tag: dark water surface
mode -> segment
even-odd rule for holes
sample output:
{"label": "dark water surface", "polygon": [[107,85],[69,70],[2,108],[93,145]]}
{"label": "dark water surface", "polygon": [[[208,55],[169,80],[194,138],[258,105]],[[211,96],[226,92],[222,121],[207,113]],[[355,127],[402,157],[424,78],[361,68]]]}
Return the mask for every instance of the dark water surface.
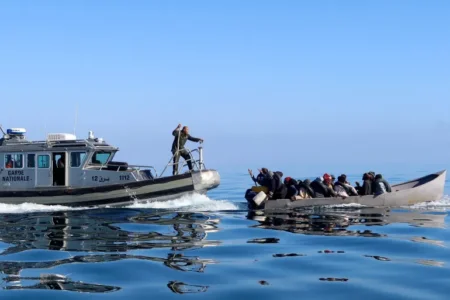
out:
{"label": "dark water surface", "polygon": [[[2,274],[2,299],[41,299],[61,296],[65,299],[97,298],[128,299],[163,297],[167,299],[185,297],[222,299],[448,299],[450,271],[450,236],[447,206],[450,202],[447,197],[431,205],[419,205],[406,209],[380,209],[357,207],[316,208],[272,214],[247,211],[242,198],[249,181],[245,175],[223,176],[221,187],[205,196],[188,197],[166,203],[134,205],[126,208],[71,210],[61,208],[50,211],[44,207],[32,205],[12,206],[0,206],[0,270]],[[446,194],[450,191],[447,181]]]}

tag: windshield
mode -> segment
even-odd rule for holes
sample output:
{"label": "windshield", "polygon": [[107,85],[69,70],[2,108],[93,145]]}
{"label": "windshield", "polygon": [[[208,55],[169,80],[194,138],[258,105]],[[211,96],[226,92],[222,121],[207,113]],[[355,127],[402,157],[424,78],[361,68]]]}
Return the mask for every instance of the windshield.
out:
{"label": "windshield", "polygon": [[112,153],[110,152],[95,152],[93,156],[92,157],[91,163],[94,164],[105,164],[108,160],[110,157]]}

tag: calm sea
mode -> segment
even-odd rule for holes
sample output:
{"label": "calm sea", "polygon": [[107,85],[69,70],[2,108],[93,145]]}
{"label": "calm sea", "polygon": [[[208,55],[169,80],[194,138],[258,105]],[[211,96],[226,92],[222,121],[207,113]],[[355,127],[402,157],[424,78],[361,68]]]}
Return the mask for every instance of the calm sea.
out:
{"label": "calm sea", "polygon": [[[450,201],[447,195],[439,202],[400,209],[372,209],[360,207],[348,207],[319,208],[275,214],[248,213],[243,195],[251,182],[247,173],[223,173],[221,186],[206,196],[192,196],[160,204],[148,203],[123,208],[72,210],[63,207],[51,209],[30,204],[17,206],[0,205],[0,270],[2,274],[1,299],[48,299],[53,296],[69,299],[237,299],[449,299],[450,287],[450,233],[448,229]],[[393,183],[415,178],[426,173],[413,172],[397,176],[385,176]],[[450,185],[447,179],[445,194],[450,195]],[[350,179],[359,179],[359,175]]]}

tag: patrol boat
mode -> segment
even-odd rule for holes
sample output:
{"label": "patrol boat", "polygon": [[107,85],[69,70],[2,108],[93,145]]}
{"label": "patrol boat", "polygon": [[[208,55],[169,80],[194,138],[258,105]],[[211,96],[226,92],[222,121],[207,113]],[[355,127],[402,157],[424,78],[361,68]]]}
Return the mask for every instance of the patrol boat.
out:
{"label": "patrol boat", "polygon": [[[195,193],[205,194],[209,190],[217,187],[220,183],[220,177],[218,171],[211,169],[205,169],[203,158],[203,150],[201,146],[191,151],[187,149],[191,154],[193,165],[192,171],[176,175],[162,176],[167,167],[173,164],[171,159],[159,176],[154,167],[150,166],[131,165],[126,162],[113,161],[115,155],[120,149],[105,142],[102,138],[96,138],[91,130],[86,139],[78,139],[74,134],[66,133],[49,133],[45,141],[31,141],[26,138],[26,130],[22,128],[8,128],[6,134],[0,126],[3,136],[0,140],[0,203],[10,204],[33,203],[47,205],[56,205],[86,207],[118,206],[142,200],[163,201],[178,198],[184,194]],[[194,159],[193,152],[198,152],[198,160]]]}

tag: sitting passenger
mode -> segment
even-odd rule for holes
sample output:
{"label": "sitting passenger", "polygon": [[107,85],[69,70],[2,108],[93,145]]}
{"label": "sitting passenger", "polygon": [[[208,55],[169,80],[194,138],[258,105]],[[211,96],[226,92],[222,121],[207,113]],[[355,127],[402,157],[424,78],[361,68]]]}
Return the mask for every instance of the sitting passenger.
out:
{"label": "sitting passenger", "polygon": [[283,173],[278,171],[276,172],[268,171],[269,189],[269,196],[269,200],[285,199],[287,191],[286,187],[283,183],[282,181]]}
{"label": "sitting passenger", "polygon": [[361,186],[360,187],[359,182],[356,182],[358,194],[361,195],[371,195],[373,194],[372,187],[372,182],[371,177],[368,173],[364,173],[362,178],[363,182],[363,185]]}
{"label": "sitting passenger", "polygon": [[331,179],[331,188],[334,189],[334,185],[336,180],[336,177],[332,174],[330,175]]}
{"label": "sitting passenger", "polygon": [[313,198],[314,193],[310,186],[310,180],[307,179],[304,181],[299,180],[296,185],[297,195],[291,198],[291,200],[297,200],[308,199]]}
{"label": "sitting passenger", "polygon": [[357,196],[358,194],[358,193],[354,187],[347,181],[347,176],[345,174],[341,174],[342,178],[343,177],[345,184],[349,189],[350,190],[349,195],[352,196]]}
{"label": "sitting passenger", "polygon": [[325,173],[323,177],[324,181],[325,186],[326,184],[327,189],[327,193],[326,197],[336,197],[337,195],[333,188],[332,177],[326,173]]}
{"label": "sitting passenger", "polygon": [[376,176],[375,172],[371,171],[367,172],[367,173],[369,177],[370,182],[371,180],[371,186],[372,194],[374,193],[375,189],[375,176]]}
{"label": "sitting passenger", "polygon": [[332,188],[330,186],[331,181],[331,177],[327,174],[324,174],[323,178],[321,177],[316,178],[310,185],[315,194],[315,198],[320,198],[336,196],[336,194]]}
{"label": "sitting passenger", "polygon": [[285,185],[287,190],[286,194],[286,198],[291,200],[295,200],[297,198],[295,198],[298,194],[298,190],[297,188],[298,182],[294,179],[290,177],[286,177],[284,180],[284,185]]}
{"label": "sitting passenger", "polygon": [[[382,181],[386,188],[386,190],[388,193],[392,192],[392,190],[391,186],[386,179],[383,178],[381,174],[376,175],[380,177],[378,178]],[[375,179],[377,179],[376,177]]]}
{"label": "sitting passenger", "polygon": [[375,177],[374,186],[374,194],[377,195],[383,194],[387,192],[391,192],[391,187],[388,182],[384,179],[383,178],[381,174],[377,174]]}
{"label": "sitting passenger", "polygon": [[354,196],[357,195],[356,190],[348,184],[346,182],[346,176],[344,175],[342,175],[338,177],[338,181],[335,184],[334,188],[338,196],[340,196],[344,198],[346,198],[350,196]]}
{"label": "sitting passenger", "polygon": [[297,189],[299,190],[299,196],[303,197],[301,199],[315,198],[315,194],[313,190],[310,185],[311,183],[312,182],[308,179],[306,179],[304,180],[299,182]]}
{"label": "sitting passenger", "polygon": [[253,181],[258,184],[262,186],[269,187],[268,175],[268,171],[269,172],[267,168],[262,168],[260,171],[258,168],[259,172],[259,173],[256,178],[254,176],[252,172],[253,171],[249,169],[248,171]]}
{"label": "sitting passenger", "polygon": [[314,192],[315,198],[324,198],[325,196],[326,191],[326,187],[323,183],[323,178],[321,177],[317,177],[316,179],[311,182],[310,186],[311,188]]}

